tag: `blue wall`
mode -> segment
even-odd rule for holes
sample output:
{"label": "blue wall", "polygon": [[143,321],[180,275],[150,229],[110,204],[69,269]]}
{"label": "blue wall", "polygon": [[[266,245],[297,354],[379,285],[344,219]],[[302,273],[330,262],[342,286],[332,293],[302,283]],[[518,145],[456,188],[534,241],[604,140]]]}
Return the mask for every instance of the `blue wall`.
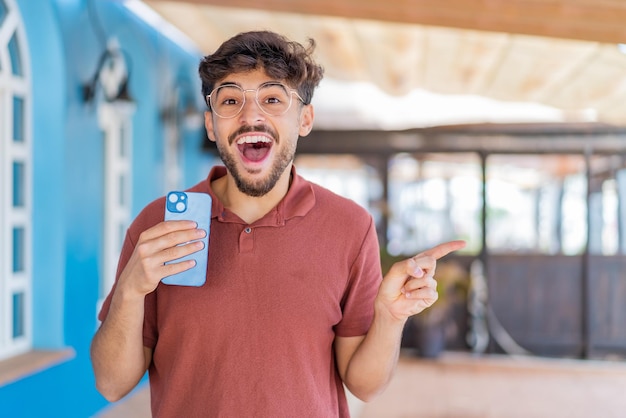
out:
{"label": "blue wall", "polygon": [[[102,245],[104,178],[103,143],[95,106],[82,101],[81,86],[93,77],[106,37],[115,36],[130,60],[130,91],[136,103],[136,111],[133,118],[133,216],[148,202],[163,194],[163,125],[161,115],[166,94],[182,76],[199,96],[200,87],[196,72],[201,52],[182,48],[163,36],[128,10],[122,2],[103,0],[54,0],[48,1],[16,0],[26,29],[32,80],[33,149],[34,161],[33,289],[34,347],[41,349],[72,348],[77,355],[63,363],[0,387],[0,415],[10,417],[88,417],[108,404],[96,391],[89,356],[89,344],[97,326],[96,310],[102,267]],[[212,157],[200,150],[202,126],[184,133],[183,148],[185,163],[183,186],[189,186],[205,176]]]}

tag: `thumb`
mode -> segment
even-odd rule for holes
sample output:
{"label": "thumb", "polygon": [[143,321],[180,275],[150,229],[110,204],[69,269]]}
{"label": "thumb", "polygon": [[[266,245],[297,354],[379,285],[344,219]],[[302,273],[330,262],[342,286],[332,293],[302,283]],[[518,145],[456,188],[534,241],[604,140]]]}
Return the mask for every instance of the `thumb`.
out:
{"label": "thumb", "polygon": [[419,267],[416,261],[412,257],[393,264],[386,275],[385,275],[383,283],[391,289],[395,291],[400,291],[410,277],[414,277],[418,278],[424,275],[423,269]]}

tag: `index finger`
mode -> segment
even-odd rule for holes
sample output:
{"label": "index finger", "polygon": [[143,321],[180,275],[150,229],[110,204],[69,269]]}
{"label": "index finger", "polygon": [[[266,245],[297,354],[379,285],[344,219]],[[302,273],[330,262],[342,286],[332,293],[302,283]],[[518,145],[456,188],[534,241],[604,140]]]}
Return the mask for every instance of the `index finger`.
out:
{"label": "index finger", "polygon": [[169,220],[167,221],[163,221],[144,231],[141,235],[144,239],[153,239],[167,234],[173,232],[192,229],[197,228],[197,224],[195,221],[181,220]]}
{"label": "index finger", "polygon": [[421,253],[421,254],[425,255],[430,256],[436,259],[439,259],[454,251],[464,248],[466,246],[466,242],[462,240],[455,240],[444,243],[438,245]]}

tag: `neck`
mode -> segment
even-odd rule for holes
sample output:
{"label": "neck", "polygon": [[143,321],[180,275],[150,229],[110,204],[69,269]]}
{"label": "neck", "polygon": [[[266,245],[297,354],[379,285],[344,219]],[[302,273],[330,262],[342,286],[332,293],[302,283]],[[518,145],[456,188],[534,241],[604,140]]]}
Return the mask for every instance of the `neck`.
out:
{"label": "neck", "polygon": [[291,165],[285,169],[285,170],[272,190],[260,197],[255,197],[242,193],[238,188],[231,174],[227,171],[227,175],[216,180],[212,184],[213,191],[227,209],[234,213],[247,223],[250,224],[261,218],[271,211],[285,197],[290,185]]}

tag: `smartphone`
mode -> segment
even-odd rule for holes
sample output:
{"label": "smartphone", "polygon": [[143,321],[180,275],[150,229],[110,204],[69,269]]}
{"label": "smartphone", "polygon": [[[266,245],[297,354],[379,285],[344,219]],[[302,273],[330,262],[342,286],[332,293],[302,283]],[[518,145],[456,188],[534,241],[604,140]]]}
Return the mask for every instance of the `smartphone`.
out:
{"label": "smartphone", "polygon": [[204,242],[204,248],[201,250],[178,259],[167,262],[173,263],[191,259],[196,260],[196,265],[190,269],[164,278],[160,281],[169,285],[194,286],[201,286],[206,282],[210,228],[212,200],[209,194],[204,193],[172,191],[166,197],[165,213],[164,220],[191,220],[197,222],[198,228],[206,231],[206,236],[199,241]]}

